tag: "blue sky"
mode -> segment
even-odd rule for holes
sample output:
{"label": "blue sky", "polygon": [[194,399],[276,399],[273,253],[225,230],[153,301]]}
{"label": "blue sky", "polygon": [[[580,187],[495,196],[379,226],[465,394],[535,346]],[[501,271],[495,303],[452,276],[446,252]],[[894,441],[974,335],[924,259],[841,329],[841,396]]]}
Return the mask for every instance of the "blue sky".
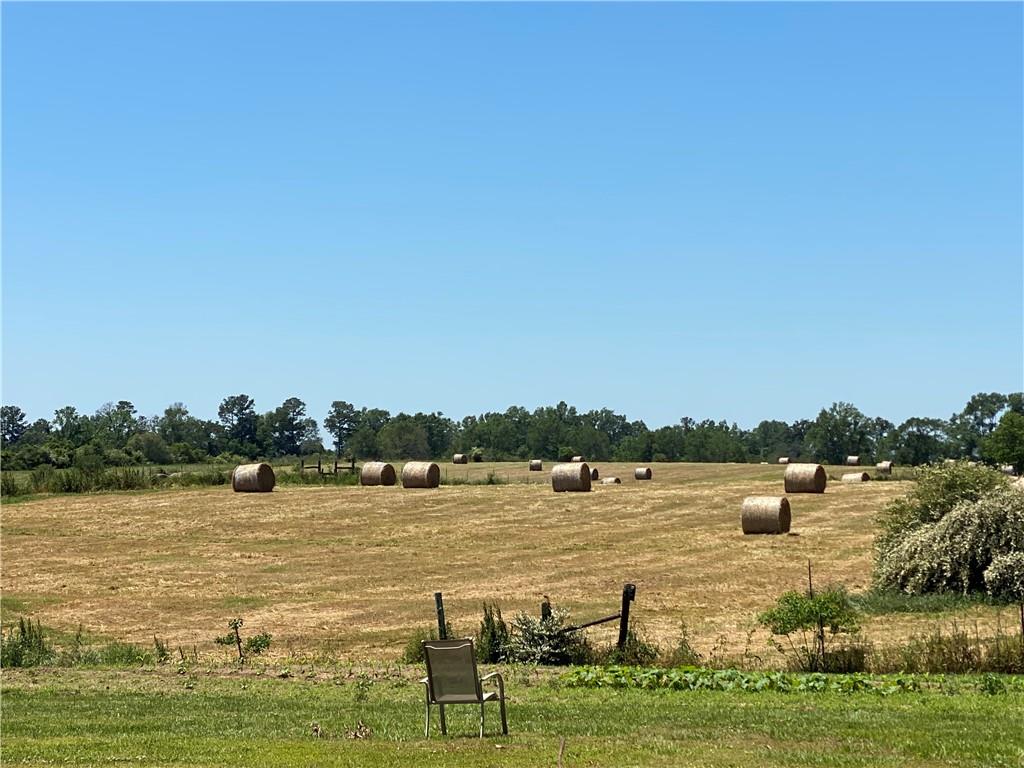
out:
{"label": "blue sky", "polygon": [[4,4],[2,8],[3,398],[39,418],[68,403],[90,412],[107,400],[130,399],[146,414],[179,400],[207,418],[226,394],[249,393],[262,411],[298,395],[319,420],[332,400],[405,411],[440,410],[451,416],[567,401],[583,408],[607,406],[656,427],[687,415],[756,424],[762,418],[808,418],[837,399],[898,422],[911,415],[950,416],[976,391],[1019,391],[1024,377],[1021,4],[204,4]]}

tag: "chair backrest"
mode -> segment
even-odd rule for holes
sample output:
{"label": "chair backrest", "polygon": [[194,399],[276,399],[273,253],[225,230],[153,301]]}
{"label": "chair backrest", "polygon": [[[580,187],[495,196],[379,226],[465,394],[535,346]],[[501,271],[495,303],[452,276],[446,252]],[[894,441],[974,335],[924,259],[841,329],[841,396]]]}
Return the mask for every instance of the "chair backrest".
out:
{"label": "chair backrest", "polygon": [[431,698],[438,703],[462,703],[479,701],[482,697],[472,639],[460,639],[456,640],[429,640],[422,643],[426,662]]}

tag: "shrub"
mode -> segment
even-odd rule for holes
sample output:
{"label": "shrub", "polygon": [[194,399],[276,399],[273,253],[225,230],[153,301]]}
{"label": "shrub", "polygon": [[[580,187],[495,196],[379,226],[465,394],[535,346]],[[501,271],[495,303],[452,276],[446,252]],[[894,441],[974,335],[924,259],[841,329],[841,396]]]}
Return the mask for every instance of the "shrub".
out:
{"label": "shrub", "polygon": [[976,501],[995,490],[1005,487],[1005,480],[1001,474],[989,468],[961,461],[950,464],[931,465],[920,469],[918,482],[912,491],[904,497],[893,501],[885,508],[878,521],[881,529],[876,542],[880,557],[906,537],[911,532],[922,526],[938,522],[958,504],[967,501]]}
{"label": "shrub", "polygon": [[1018,550],[997,555],[993,557],[991,563],[984,573],[984,580],[988,593],[996,598],[1019,603],[1024,603],[1024,551]]}
{"label": "shrub", "polygon": [[496,663],[504,660],[509,637],[509,630],[501,614],[500,608],[493,604],[483,603],[483,616],[478,635],[477,651],[478,661],[485,663]]}
{"label": "shrub", "polygon": [[1001,487],[979,498],[959,502],[936,522],[916,525],[899,539],[888,539],[880,549],[876,569],[876,580],[885,587],[896,588],[914,594],[930,592],[956,591],[963,593],[983,591],[986,587],[984,575],[995,559],[1001,555],[1024,550],[1024,494],[1007,488],[1001,480]]}
{"label": "shrub", "polygon": [[660,647],[648,639],[641,627],[630,627],[627,631],[626,641],[621,649],[616,646],[612,646],[604,652],[597,653],[598,660],[604,663],[618,664],[636,666],[652,666],[660,655]]}
{"label": "shrub", "polygon": [[564,609],[554,608],[548,616],[539,619],[522,612],[518,613],[512,621],[507,646],[507,658],[512,661],[554,665],[576,664],[587,663],[593,659],[594,653],[582,632],[577,630],[567,631],[569,615]]}
{"label": "shrub", "polygon": [[[423,641],[438,639],[437,629],[416,629],[407,641],[401,658],[402,662],[411,664],[424,662],[424,654],[422,646]],[[450,623],[446,621],[446,635],[449,639],[455,636]]]}
{"label": "shrub", "polygon": [[[848,664],[849,656],[842,651],[839,656],[830,656],[829,642],[836,640],[839,635],[856,633],[859,629],[857,615],[844,589],[836,587],[826,589],[812,596],[793,591],[784,593],[778,600],[776,606],[758,615],[758,622],[769,629],[773,634],[786,637],[792,664],[798,669],[805,671],[825,671],[830,663]],[[776,649],[787,656],[787,648],[776,642]]]}

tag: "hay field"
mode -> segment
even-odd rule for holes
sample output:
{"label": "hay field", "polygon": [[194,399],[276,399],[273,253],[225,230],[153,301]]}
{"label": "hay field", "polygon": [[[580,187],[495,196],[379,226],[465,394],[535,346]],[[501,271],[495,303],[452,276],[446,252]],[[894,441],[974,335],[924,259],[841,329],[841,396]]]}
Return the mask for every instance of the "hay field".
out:
{"label": "hay field", "polygon": [[[449,619],[462,633],[476,630],[482,601],[497,601],[507,616],[520,609],[536,612],[543,593],[582,621],[616,612],[624,581],[638,585],[633,615],[656,641],[672,643],[684,619],[699,650],[742,651],[757,612],[769,606],[782,591],[805,587],[807,559],[814,562],[816,584],[839,582],[855,592],[869,587],[874,515],[892,498],[907,491],[909,482],[830,483],[825,495],[791,495],[793,526],[790,536],[742,536],[739,524],[740,504],[745,495],[781,495],[783,467],[757,465],[655,464],[653,482],[634,482],[631,464],[598,463],[601,475],[622,477],[622,486],[596,486],[590,494],[552,493],[548,471],[529,473],[524,463],[444,466],[442,476],[480,478],[492,471],[514,482],[507,485],[451,485],[432,490],[404,490],[400,487],[280,487],[270,494],[237,494],[226,488],[55,497],[4,505],[0,530],[4,620],[26,611],[54,628],[72,631],[79,626],[102,636],[150,645],[154,635],[205,654],[229,653],[211,643],[234,615],[245,618],[245,633],[268,631],[274,635],[273,653],[327,654],[350,659],[396,659],[413,628],[433,625],[433,592],[443,590]],[[865,625],[871,639],[882,642],[921,628],[928,618],[888,615]],[[758,632],[751,647],[771,662],[763,633]],[[595,640],[611,640],[613,624],[594,631]],[[995,614],[977,609],[987,624]],[[829,476],[838,478],[843,468],[829,468]]]}

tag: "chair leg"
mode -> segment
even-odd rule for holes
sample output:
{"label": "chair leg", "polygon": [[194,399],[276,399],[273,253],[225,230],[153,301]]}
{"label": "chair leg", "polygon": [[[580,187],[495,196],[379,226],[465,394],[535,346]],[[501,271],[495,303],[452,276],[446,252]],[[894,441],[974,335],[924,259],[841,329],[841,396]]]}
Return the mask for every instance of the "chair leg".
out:
{"label": "chair leg", "polygon": [[447,734],[446,716],[445,713],[445,705],[441,704],[439,705],[440,715],[440,724],[442,736]]}
{"label": "chair leg", "polygon": [[430,714],[430,703],[428,698],[426,703],[425,712],[425,738],[429,738]]}
{"label": "chair leg", "polygon": [[502,731],[503,735],[508,735],[508,729],[506,713],[506,706],[504,698],[500,698],[499,700],[501,720],[502,726]]}
{"label": "chair leg", "polygon": [[483,738],[484,732],[484,720],[485,718],[484,711],[485,713],[483,701],[480,704],[480,738]]}

